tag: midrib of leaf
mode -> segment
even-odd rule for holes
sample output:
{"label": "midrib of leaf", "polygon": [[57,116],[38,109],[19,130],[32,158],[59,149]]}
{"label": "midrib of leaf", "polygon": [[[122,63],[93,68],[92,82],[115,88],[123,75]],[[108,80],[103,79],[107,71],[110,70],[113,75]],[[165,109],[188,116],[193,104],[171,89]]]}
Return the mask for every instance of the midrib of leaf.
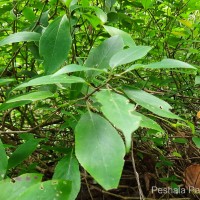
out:
{"label": "midrib of leaf", "polygon": [[67,177],[71,177],[69,176],[70,174],[71,168],[71,164],[72,158],[73,150],[71,150],[70,157],[69,165],[67,173]]}
{"label": "midrib of leaf", "polygon": [[[56,33],[56,38],[54,44],[52,55],[52,57],[56,54],[54,53],[55,51],[55,45],[57,42],[58,34],[60,29],[61,23],[63,19],[63,17],[59,24],[58,31],[56,31],[57,35]],[[52,30],[52,31],[56,29],[56,26],[55,29]]]}
{"label": "midrib of leaf", "polygon": [[111,47],[110,46],[106,52],[106,54],[104,54],[104,55],[100,61],[99,67],[101,65],[103,61],[106,57],[108,53],[108,51],[109,53],[112,48],[113,47]]}
{"label": "midrib of leaf", "polygon": [[[100,140],[98,136],[98,134],[96,134],[97,136],[98,145],[100,148],[99,148],[101,152],[101,155],[103,162],[104,167],[106,171],[106,174],[108,174],[108,172],[105,162],[106,164],[104,157],[102,156],[103,154],[101,149],[102,149],[101,146],[100,141],[99,143]],[[96,127],[93,120],[92,116],[90,115],[92,123],[92,125],[95,131],[95,127]]]}

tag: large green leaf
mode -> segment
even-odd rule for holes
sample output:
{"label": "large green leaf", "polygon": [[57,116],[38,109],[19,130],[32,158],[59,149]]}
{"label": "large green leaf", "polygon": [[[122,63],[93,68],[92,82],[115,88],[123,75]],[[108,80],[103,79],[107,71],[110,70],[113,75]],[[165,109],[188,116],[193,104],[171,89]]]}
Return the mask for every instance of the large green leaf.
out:
{"label": "large green leaf", "polygon": [[[86,67],[93,68],[104,69],[108,69],[109,67],[109,62],[112,56],[118,52],[119,51],[123,49],[124,44],[122,38],[119,36],[114,36],[104,41],[97,47],[91,50],[85,64]],[[95,72],[90,72],[89,75],[93,75],[97,73],[99,72],[93,73]]]}
{"label": "large green leaf", "polygon": [[17,81],[15,79],[9,78],[1,78],[0,81],[0,86],[3,85],[7,85],[12,82]]}
{"label": "large green leaf", "polygon": [[138,104],[156,114],[163,117],[175,119],[180,119],[180,117],[172,113],[170,110],[172,107],[166,102],[160,99],[153,95],[141,90],[138,90],[126,87],[124,90],[124,91],[128,97],[134,101]]}
{"label": "large green leaf", "polygon": [[70,198],[71,188],[71,182],[64,180],[50,180],[48,181],[47,181],[35,184],[27,189],[27,190],[16,198],[16,200],[47,200],[45,199],[54,200],[74,200]]}
{"label": "large green leaf", "polygon": [[18,147],[13,153],[10,157],[8,161],[8,169],[12,168],[16,166],[23,161],[29,156],[36,150],[37,146],[41,140],[39,139],[31,139],[22,144],[18,146]]}
{"label": "large green leaf", "polygon": [[144,66],[144,68],[158,69],[165,68],[165,69],[168,68],[183,68],[196,69],[196,68],[189,64],[178,60],[172,59],[163,59],[162,61],[154,63],[149,64]]}
{"label": "large green leaf", "polygon": [[63,74],[56,76],[52,75],[48,75],[36,78],[29,81],[25,83],[23,83],[16,87],[15,89],[18,89],[30,86],[46,85],[49,84],[56,84],[69,83],[67,84],[76,83],[81,83],[85,82],[82,78],[73,76],[68,76],[64,74]]}
{"label": "large green leaf", "polygon": [[146,128],[156,130],[162,133],[165,131],[161,128],[161,127],[160,125],[150,118],[145,116],[145,115],[142,114],[134,111],[134,113],[133,111],[134,115],[141,117],[141,119],[140,126]]}
{"label": "large green leaf", "polygon": [[0,138],[0,156],[1,154],[0,159],[0,179],[1,181],[4,177],[6,173],[7,169],[8,161],[4,146]]}
{"label": "large green leaf", "polygon": [[0,111],[2,111],[13,108],[21,106],[32,102],[30,100],[26,100],[24,101],[18,101],[10,103],[6,103],[6,102],[1,104],[0,107]]}
{"label": "large green leaf", "polygon": [[145,56],[151,49],[151,47],[147,46],[135,46],[127,49],[124,49],[118,52],[114,55],[112,57],[109,64],[113,68],[118,66],[121,65],[129,63],[139,59]]}
{"label": "large green leaf", "polygon": [[36,91],[38,92],[33,92],[24,94],[13,98],[8,100],[7,102],[6,100],[6,104],[11,103],[22,101],[28,101],[26,102],[32,101],[36,101],[44,99],[51,97],[53,97],[53,93],[52,93],[48,91]]}
{"label": "large green leaf", "polygon": [[103,113],[109,120],[115,126],[122,131],[125,137],[126,145],[126,149],[127,153],[130,150],[132,138],[132,133],[139,128],[141,117],[135,116],[132,112],[134,108],[134,105],[129,103],[129,100],[123,96],[110,91],[111,90],[104,90],[100,92],[96,95],[97,100],[102,104],[102,105],[101,109]]}
{"label": "large green leaf", "polygon": [[189,64],[178,60],[172,59],[163,59],[163,60],[159,62],[153,63],[147,65],[139,64],[135,64],[130,67],[126,70],[126,72],[136,69],[140,68],[157,69],[175,69],[173,68],[182,69],[192,69],[196,70],[196,68]]}
{"label": "large green leaf", "polygon": [[71,40],[70,27],[69,22],[65,14],[64,16],[56,18],[46,29],[42,35],[40,41],[39,47],[41,56],[45,57],[44,58],[44,67],[47,74],[50,74],[54,72],[63,64],[66,59],[71,46],[72,38]]}
{"label": "large green leaf", "polygon": [[147,9],[151,8],[153,5],[155,1],[156,0],[141,0],[141,2],[144,8]]}
{"label": "large green leaf", "polygon": [[1,181],[0,182],[1,197],[0,198],[3,200],[16,200],[20,194],[24,193],[27,189],[28,188],[33,185],[36,184],[41,181],[42,177],[42,175],[41,174],[37,174],[33,173],[34,174],[24,174],[18,177],[15,177],[14,180],[16,182],[10,182],[12,181],[8,179]]}
{"label": "large green leaf", "polygon": [[200,148],[200,138],[198,137],[192,137],[192,140],[196,146],[196,147]]}
{"label": "large green leaf", "polygon": [[79,164],[75,156],[73,150],[71,150],[64,158],[59,161],[55,169],[54,176],[53,174],[53,179],[57,179],[70,180],[72,183],[72,190],[70,195],[70,199],[76,199],[77,196],[79,192],[81,183],[80,178]]}
{"label": "large green leaf", "polygon": [[121,175],[123,167],[124,161],[125,149],[124,144],[122,139],[117,132],[111,125],[109,122],[97,114],[89,112],[83,114],[75,129],[75,150],[76,156],[81,165],[82,165],[101,186],[107,190],[114,188],[117,188]]}
{"label": "large green leaf", "polygon": [[114,27],[104,25],[104,27],[108,33],[112,36],[116,35],[120,35],[121,36],[123,40],[125,45],[131,47],[137,46],[136,45],[134,41],[131,36],[127,33],[121,30]]}
{"label": "large green leaf", "polygon": [[35,32],[17,32],[19,33],[15,33],[10,35],[4,39],[0,41],[0,46],[2,46],[8,44],[19,42],[26,42],[35,41],[39,41],[40,38],[40,34]]}
{"label": "large green leaf", "polygon": [[5,110],[12,108],[18,107],[32,102],[32,101],[36,101],[41,100],[52,97],[55,95],[49,91],[39,91],[35,92],[25,93],[25,94],[13,97],[4,103],[3,102],[0,106],[0,111]]}

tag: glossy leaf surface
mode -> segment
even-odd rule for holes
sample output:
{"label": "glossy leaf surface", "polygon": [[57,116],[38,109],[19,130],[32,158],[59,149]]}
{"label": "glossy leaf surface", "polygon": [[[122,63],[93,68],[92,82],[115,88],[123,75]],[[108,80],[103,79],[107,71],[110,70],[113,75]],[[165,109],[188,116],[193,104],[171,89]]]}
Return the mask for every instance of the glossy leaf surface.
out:
{"label": "glossy leaf surface", "polygon": [[75,150],[76,156],[81,165],[82,165],[101,186],[107,190],[114,188],[118,186],[122,171],[124,163],[125,148],[122,140],[115,129],[111,125],[108,121],[97,114],[89,112],[83,114],[75,130]]}

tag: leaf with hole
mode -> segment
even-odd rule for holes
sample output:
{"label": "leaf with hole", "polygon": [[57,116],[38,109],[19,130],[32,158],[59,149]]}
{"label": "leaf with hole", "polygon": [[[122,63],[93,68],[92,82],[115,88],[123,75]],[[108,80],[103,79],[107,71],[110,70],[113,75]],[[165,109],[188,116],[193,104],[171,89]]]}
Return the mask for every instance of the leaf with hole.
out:
{"label": "leaf with hole", "polygon": [[17,177],[13,178],[14,182],[13,182],[9,179],[7,179],[0,181],[1,199],[4,200],[14,200],[18,199],[19,196],[24,193],[27,189],[33,185],[34,185],[38,183],[42,180],[42,175],[40,174],[34,173],[30,173],[28,174],[24,174]]}
{"label": "leaf with hole", "polygon": [[67,180],[71,181],[72,187],[72,189],[70,195],[70,199],[76,199],[77,196],[80,190],[81,183],[79,167],[79,164],[74,154],[74,153],[73,149],[71,149],[64,158],[61,159],[56,166],[53,177],[53,179],[58,179]]}
{"label": "leaf with hole", "polygon": [[130,87],[126,87],[125,86],[124,91],[127,96],[138,104],[150,111],[157,115],[168,118],[177,119],[181,119],[180,117],[172,113],[170,110],[172,107],[166,102],[160,99],[153,95],[141,90],[133,89]]}
{"label": "leaf with hole", "polygon": [[66,180],[50,180],[48,181],[47,181],[35,184],[27,189],[27,190],[16,198],[16,200],[40,200],[45,199],[54,200],[73,200],[70,198],[71,188],[71,182]]}
{"label": "leaf with hole", "polygon": [[126,145],[126,151],[129,152],[131,145],[132,137],[132,133],[139,128],[141,117],[135,115],[131,112],[134,110],[134,105],[129,103],[129,100],[123,96],[116,93],[112,92],[109,90],[104,90],[97,93],[96,97],[97,99],[102,105],[101,109],[103,113],[110,122],[116,127],[122,131],[125,137]]}

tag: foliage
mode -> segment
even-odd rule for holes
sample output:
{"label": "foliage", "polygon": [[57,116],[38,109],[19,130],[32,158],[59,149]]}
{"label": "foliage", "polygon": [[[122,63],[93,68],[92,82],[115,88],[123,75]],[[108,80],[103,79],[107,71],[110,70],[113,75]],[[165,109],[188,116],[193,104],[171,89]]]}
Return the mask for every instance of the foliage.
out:
{"label": "foliage", "polygon": [[[154,0],[136,1],[105,0],[98,1],[80,0],[14,1],[6,0],[0,2],[1,21],[0,42],[1,53],[0,62],[0,102],[1,134],[0,151],[1,155],[0,166],[2,194],[5,199],[42,199],[76,199],[80,189],[82,172],[89,173],[94,180],[106,190],[118,187],[125,163],[125,155],[134,151],[134,144],[150,145],[148,150],[154,149],[158,158],[155,165],[162,172],[158,180],[167,182],[172,185],[180,181],[173,173],[176,163],[168,159],[172,158],[181,158],[187,155],[177,147],[194,146],[199,149],[200,131],[198,127],[199,122],[196,114],[199,110],[199,86],[200,82],[199,69],[199,18],[200,2],[192,0],[186,1],[167,0],[159,1]],[[144,155],[139,152],[134,156],[143,159]]]}

